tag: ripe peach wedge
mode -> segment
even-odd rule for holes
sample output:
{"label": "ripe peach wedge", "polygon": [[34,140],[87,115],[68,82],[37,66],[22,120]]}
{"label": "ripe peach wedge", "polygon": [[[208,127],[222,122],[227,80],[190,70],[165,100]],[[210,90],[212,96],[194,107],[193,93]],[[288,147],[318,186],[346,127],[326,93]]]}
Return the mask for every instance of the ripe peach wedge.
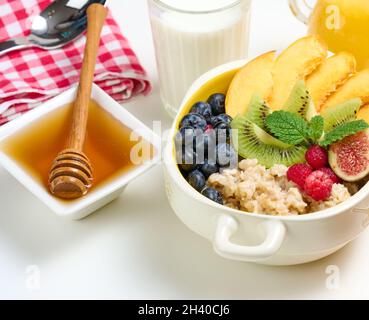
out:
{"label": "ripe peach wedge", "polygon": [[334,55],[325,60],[306,80],[306,86],[312,97],[316,109],[319,113],[321,107],[332,93],[334,93],[338,87],[344,84],[348,79],[351,76],[356,72],[356,62],[355,58],[351,53],[341,52]]}
{"label": "ripe peach wedge", "polygon": [[244,114],[246,112],[252,96],[256,93],[265,100],[269,97],[272,91],[273,84],[271,72],[274,64],[275,50],[264,54],[256,58],[248,63],[237,72],[232,81],[229,88],[226,99],[226,113],[233,117]]}
{"label": "ripe peach wedge", "polygon": [[[323,106],[321,110],[333,106],[337,105],[343,102],[353,98],[360,98],[363,102],[363,104],[369,104],[369,69],[365,69],[357,73],[353,76],[340,87],[337,90],[334,94],[329,97],[329,98]],[[364,119],[368,121],[369,119]]]}
{"label": "ripe peach wedge", "polygon": [[309,75],[326,59],[327,53],[327,47],[317,36],[307,36],[296,41],[281,53],[276,60],[272,71],[274,84],[272,94],[269,100],[270,106],[275,110],[282,109],[288,98],[294,86],[298,80],[304,79]]}
{"label": "ripe peach wedge", "polygon": [[367,121],[365,122],[369,123],[369,104],[365,104],[367,105],[362,106],[359,111],[357,115],[357,119],[361,119]]}

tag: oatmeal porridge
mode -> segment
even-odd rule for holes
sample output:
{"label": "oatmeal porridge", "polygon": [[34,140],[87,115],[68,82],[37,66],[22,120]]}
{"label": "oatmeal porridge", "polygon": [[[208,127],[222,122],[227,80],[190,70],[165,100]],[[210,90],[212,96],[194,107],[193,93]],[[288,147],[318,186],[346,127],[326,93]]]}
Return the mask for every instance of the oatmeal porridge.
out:
{"label": "oatmeal porridge", "polygon": [[268,169],[264,166],[259,164],[257,159],[246,159],[240,161],[237,169],[226,169],[219,173],[215,173],[210,176],[207,182],[209,186],[216,189],[222,194],[225,205],[232,208],[248,212],[254,212],[272,215],[298,215],[321,210],[332,207],[348,199],[351,195],[348,189],[345,185],[338,183],[333,184],[330,197],[323,201],[316,201],[306,195],[292,182],[288,181],[287,176],[287,172],[288,168],[284,165],[277,164]]}

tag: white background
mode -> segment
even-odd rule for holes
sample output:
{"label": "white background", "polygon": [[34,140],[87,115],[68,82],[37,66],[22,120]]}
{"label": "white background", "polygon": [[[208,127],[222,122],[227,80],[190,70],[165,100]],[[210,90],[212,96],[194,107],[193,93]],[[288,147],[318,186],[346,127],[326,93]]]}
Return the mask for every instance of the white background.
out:
{"label": "white background", "polygon": [[[36,200],[0,167],[0,298],[47,298],[196,299],[230,298],[237,299],[266,298],[290,299],[343,298],[369,298],[369,230],[336,254],[315,263],[292,267],[269,267],[224,260],[213,252],[210,243],[191,232],[178,220],[168,205],[164,191],[161,168],[158,166],[132,183],[118,200],[84,220],[77,222],[66,221],[57,217]],[[154,119],[163,121],[167,128],[172,121],[162,113],[158,92],[154,58],[147,8],[145,0],[107,0],[124,33],[129,39],[155,86],[153,93],[149,97],[136,99],[129,109],[149,126]],[[290,14],[286,0],[254,0],[252,15],[250,57],[274,49],[281,49],[306,32],[305,27]],[[340,287],[334,290],[326,285],[327,277],[326,270],[329,265],[336,265],[340,271]],[[32,272],[32,264],[40,269],[40,289],[29,288],[28,272]]]}

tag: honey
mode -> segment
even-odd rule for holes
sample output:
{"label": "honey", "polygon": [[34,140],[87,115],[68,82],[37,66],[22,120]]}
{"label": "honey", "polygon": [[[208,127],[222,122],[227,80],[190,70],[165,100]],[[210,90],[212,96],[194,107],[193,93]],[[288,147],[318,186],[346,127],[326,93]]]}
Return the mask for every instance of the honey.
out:
{"label": "honey", "polygon": [[[94,101],[90,101],[89,114],[84,152],[90,160],[93,168],[93,185],[91,190],[108,182],[120,175],[151,159],[154,153],[153,146],[142,138],[136,139],[131,139],[132,130],[124,125]],[[22,130],[4,140],[0,146],[3,152],[13,159],[48,189],[48,178],[51,165],[57,154],[65,148],[72,117],[72,103],[71,103],[37,120]],[[130,153],[133,147],[138,153],[133,161]]]}

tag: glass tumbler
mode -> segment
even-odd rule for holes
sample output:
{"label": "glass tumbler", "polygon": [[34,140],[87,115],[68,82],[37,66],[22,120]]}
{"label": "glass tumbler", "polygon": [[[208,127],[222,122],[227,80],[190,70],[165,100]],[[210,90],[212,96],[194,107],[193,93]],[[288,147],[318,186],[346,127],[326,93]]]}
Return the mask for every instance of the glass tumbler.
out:
{"label": "glass tumbler", "polygon": [[218,65],[234,60],[242,59],[247,57],[249,36],[250,5],[252,0],[149,0],[150,15],[160,86],[160,91],[165,110],[174,118],[178,110],[186,92],[195,79],[208,70]]}

